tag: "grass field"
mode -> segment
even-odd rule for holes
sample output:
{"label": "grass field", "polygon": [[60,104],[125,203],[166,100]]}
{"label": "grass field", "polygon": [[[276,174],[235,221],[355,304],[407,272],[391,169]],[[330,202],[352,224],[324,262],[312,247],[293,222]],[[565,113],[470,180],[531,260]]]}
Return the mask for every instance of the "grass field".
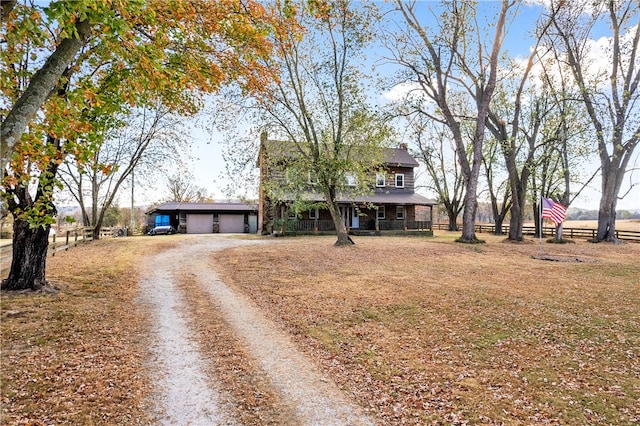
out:
{"label": "grass field", "polygon": [[[576,220],[572,221],[565,221],[563,224],[564,227],[569,228],[582,228],[597,229],[597,220]],[[631,231],[640,232],[640,220],[616,220],[616,229],[619,230]]]}
{"label": "grass field", "polygon": [[[484,235],[487,244],[470,246],[453,243],[460,233],[438,232],[436,239],[359,238],[355,247],[335,249],[332,238],[292,239],[281,245],[266,247],[257,252],[250,249],[235,249],[220,256],[228,279],[254,299],[297,338],[298,342],[333,374],[337,381],[387,424],[464,424],[636,424],[640,419],[640,266],[638,259],[640,244],[602,245],[579,243],[561,246],[531,242],[519,244],[505,243],[502,238]],[[535,259],[541,253],[567,262],[552,262]]]}
{"label": "grass field", "polygon": [[[502,237],[481,234],[487,244],[467,245],[453,243],[460,233],[437,232],[435,238],[362,237],[354,247],[334,248],[332,237],[279,238],[278,244],[232,249],[216,255],[222,277],[231,285],[248,295],[289,333],[307,353],[328,371],[337,383],[384,424],[638,424],[640,414],[640,244],[539,244],[536,240],[507,244]],[[140,237],[95,241],[48,259],[50,280],[62,289],[57,295],[2,295],[2,338],[1,377],[2,424],[113,424],[146,423],[144,402],[154,378],[144,371],[146,320],[136,301],[136,267],[143,255],[179,241],[181,235],[164,238]],[[561,261],[539,260],[540,255]]]}

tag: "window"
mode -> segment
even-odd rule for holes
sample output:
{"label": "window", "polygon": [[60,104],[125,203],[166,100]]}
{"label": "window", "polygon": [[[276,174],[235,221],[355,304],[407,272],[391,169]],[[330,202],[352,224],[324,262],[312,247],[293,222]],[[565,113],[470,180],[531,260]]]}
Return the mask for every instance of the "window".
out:
{"label": "window", "polygon": [[347,173],[345,176],[347,186],[355,187],[357,185],[357,181],[356,176],[352,173]]}
{"label": "window", "polygon": [[395,177],[395,186],[400,188],[404,188],[404,174],[396,174]]}
{"label": "window", "polygon": [[385,220],[385,206],[378,206],[377,211],[377,219]]}
{"label": "window", "polygon": [[405,213],[404,206],[397,206],[396,209],[396,219],[400,220],[404,220],[405,216]]}
{"label": "window", "polygon": [[315,185],[319,183],[319,180],[317,174],[313,171],[309,171],[308,176],[308,183],[312,185]]}
{"label": "window", "polygon": [[376,176],[376,187],[384,187],[385,185],[385,174],[383,173],[377,173]]}
{"label": "window", "polygon": [[314,220],[319,218],[319,212],[317,208],[309,211],[309,219],[310,219]]}

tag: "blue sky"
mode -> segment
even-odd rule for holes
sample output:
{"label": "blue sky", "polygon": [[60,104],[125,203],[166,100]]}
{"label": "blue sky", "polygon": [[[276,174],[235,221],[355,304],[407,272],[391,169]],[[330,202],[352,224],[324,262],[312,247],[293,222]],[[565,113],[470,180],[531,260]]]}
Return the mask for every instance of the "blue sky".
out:
{"label": "blue sky", "polygon": [[[218,199],[226,198],[221,189],[227,179],[233,179],[233,176],[225,176],[225,167],[222,158],[222,135],[214,133],[195,132],[193,136],[195,141],[193,155],[198,158],[193,164],[193,172],[197,180],[197,184],[208,189]],[[522,4],[519,13],[509,25],[507,37],[503,47],[513,56],[526,57],[532,44],[530,32],[542,9],[540,5],[534,6]],[[595,180],[571,206],[590,209],[597,209],[599,200],[599,182]],[[618,209],[640,209],[640,189],[633,194],[618,202]],[[499,6],[499,2],[481,2],[479,17],[486,11],[488,16],[494,16],[494,12]],[[368,62],[376,60],[375,56],[382,53],[374,50],[370,52],[373,58],[367,58]],[[594,157],[594,164],[588,167],[594,170],[599,166],[598,160]],[[424,192],[425,196],[434,197],[434,194]],[[574,184],[573,189],[578,189]]]}

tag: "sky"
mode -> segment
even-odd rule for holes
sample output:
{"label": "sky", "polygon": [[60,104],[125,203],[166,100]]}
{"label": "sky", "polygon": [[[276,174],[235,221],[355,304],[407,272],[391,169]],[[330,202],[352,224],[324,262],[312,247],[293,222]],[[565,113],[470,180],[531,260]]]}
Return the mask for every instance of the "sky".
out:
{"label": "sky", "polygon": [[[194,123],[191,127],[193,143],[191,154],[194,158],[190,163],[189,167],[196,180],[195,185],[205,188],[217,201],[229,198],[222,192],[227,183],[236,177],[227,175],[223,158],[224,137],[221,133],[203,129]],[[528,32],[541,10],[539,6],[527,6],[523,5],[517,18],[510,24],[504,47],[511,55],[526,58],[529,53],[532,43]],[[595,179],[587,188],[579,198],[575,200],[571,207],[597,210],[600,196],[599,179]],[[640,184],[633,192],[624,199],[618,201],[618,209],[640,210]],[[143,203],[157,201],[159,192],[150,191],[146,192],[135,197]],[[381,104],[387,101],[389,93],[380,93],[372,98]],[[372,48],[368,61],[375,61],[375,56],[385,54]],[[249,125],[245,122],[237,122],[239,131],[246,131]],[[599,160],[595,157],[593,164],[586,166],[594,171],[599,165]],[[496,2],[481,2],[486,7],[496,6]],[[435,194],[427,192],[422,192],[426,197],[435,198]],[[640,171],[633,176],[636,182],[640,181]],[[208,107],[215,109],[215,104],[209,104]]]}

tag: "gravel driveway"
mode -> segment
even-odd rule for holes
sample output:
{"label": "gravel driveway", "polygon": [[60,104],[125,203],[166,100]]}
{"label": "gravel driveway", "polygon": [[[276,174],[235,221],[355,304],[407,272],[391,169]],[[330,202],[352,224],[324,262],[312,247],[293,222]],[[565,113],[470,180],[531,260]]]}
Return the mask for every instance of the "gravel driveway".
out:
{"label": "gravel driveway", "polygon": [[240,245],[278,243],[272,240],[244,240],[215,235],[185,237],[177,246],[148,257],[140,280],[141,302],[151,311],[152,335],[150,370],[155,378],[154,415],[158,424],[174,425],[219,425],[236,424],[225,389],[215,387],[212,383],[221,383],[214,377],[206,377],[207,355],[200,352],[194,337],[194,319],[189,315],[184,295],[176,283],[188,276],[196,281],[220,309],[225,320],[232,328],[234,333],[246,347],[258,367],[294,413],[299,425],[364,425],[373,424],[356,405],[349,401],[328,376],[297,349],[287,335],[264,315],[250,300],[230,288],[218,278],[210,262],[215,251]]}

